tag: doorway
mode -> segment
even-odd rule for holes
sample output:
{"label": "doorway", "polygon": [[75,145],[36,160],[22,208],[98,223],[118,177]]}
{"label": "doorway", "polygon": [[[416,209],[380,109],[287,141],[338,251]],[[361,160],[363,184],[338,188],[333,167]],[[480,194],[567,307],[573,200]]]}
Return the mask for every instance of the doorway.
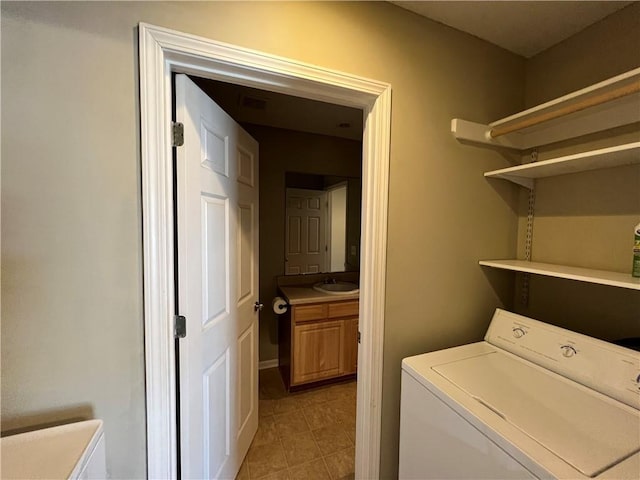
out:
{"label": "doorway", "polygon": [[[259,211],[259,298],[268,307],[274,297],[280,295],[279,286],[308,285],[320,279],[357,280],[359,272],[363,114],[362,110],[193,76],[188,76],[190,80],[212,101],[259,143],[258,187],[260,194]],[[255,478],[288,470],[292,477],[306,476],[312,470],[315,474],[342,478],[354,472],[356,408],[357,319],[339,319],[340,328],[303,325],[293,327],[284,316],[267,307],[260,311],[259,416],[257,433],[240,468],[240,478]],[[303,360],[316,348],[321,361],[313,365]],[[336,348],[334,336],[338,331],[342,347]],[[184,438],[189,443],[191,434],[183,431]],[[353,252],[347,256],[347,243]]]}
{"label": "doorway", "polygon": [[173,271],[174,257],[171,150],[170,133],[171,103],[171,73],[184,73],[359,108],[364,111],[362,236],[361,245],[361,327],[362,341],[359,352],[360,378],[358,391],[356,477],[374,478],[378,476],[380,435],[380,421],[386,256],[390,115],[390,85],[216,42],[206,39],[141,23],[139,29],[142,181],[144,274],[148,476],[154,478],[174,478],[177,466],[175,381],[174,322],[175,304]]}

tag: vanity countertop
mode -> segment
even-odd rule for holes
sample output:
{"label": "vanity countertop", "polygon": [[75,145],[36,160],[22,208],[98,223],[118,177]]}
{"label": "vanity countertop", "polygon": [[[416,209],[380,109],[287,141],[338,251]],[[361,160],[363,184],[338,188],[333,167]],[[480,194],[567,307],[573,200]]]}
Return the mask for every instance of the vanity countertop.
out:
{"label": "vanity countertop", "polygon": [[310,285],[304,286],[283,286],[279,287],[280,291],[290,305],[297,305],[313,303],[342,301],[347,300],[359,300],[359,292],[351,294],[338,294],[340,295],[326,293],[315,290]]}

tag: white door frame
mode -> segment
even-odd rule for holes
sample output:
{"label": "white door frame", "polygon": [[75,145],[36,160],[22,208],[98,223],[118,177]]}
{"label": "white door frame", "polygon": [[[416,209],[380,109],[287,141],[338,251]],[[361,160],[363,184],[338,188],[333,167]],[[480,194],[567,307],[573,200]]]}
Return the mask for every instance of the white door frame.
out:
{"label": "white door frame", "polygon": [[359,328],[362,335],[359,356],[356,445],[356,477],[371,479],[379,476],[382,381],[382,363],[384,324],[391,91],[390,85],[247,49],[147,24],[139,23],[139,34],[143,239],[143,254],[147,439],[147,476],[154,479],[175,478],[177,470],[176,403],[176,383],[173,320],[175,310],[173,184],[171,135],[172,73],[183,73],[362,109],[364,113],[362,222],[361,231],[360,312]]}

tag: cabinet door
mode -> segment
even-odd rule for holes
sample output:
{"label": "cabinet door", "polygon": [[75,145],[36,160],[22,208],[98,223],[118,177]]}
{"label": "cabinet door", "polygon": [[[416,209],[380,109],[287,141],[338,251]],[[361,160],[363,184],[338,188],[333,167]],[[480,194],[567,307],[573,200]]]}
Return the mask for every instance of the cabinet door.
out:
{"label": "cabinet door", "polygon": [[344,374],[352,374],[357,372],[358,350],[358,343],[357,339],[358,333],[358,318],[344,319],[345,325],[345,361]]}
{"label": "cabinet door", "polygon": [[294,326],[293,376],[292,384],[304,383],[342,375],[344,370],[344,321],[327,321],[318,323]]}

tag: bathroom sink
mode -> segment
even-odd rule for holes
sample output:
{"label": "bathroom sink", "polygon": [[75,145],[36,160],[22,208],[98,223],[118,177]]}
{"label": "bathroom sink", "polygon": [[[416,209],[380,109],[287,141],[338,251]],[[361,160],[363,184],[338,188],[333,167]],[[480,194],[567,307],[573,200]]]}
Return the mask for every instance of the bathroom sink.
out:
{"label": "bathroom sink", "polygon": [[337,282],[335,283],[318,283],[313,286],[313,289],[321,292],[336,295],[341,295],[354,294],[359,292],[358,285],[348,282]]}

